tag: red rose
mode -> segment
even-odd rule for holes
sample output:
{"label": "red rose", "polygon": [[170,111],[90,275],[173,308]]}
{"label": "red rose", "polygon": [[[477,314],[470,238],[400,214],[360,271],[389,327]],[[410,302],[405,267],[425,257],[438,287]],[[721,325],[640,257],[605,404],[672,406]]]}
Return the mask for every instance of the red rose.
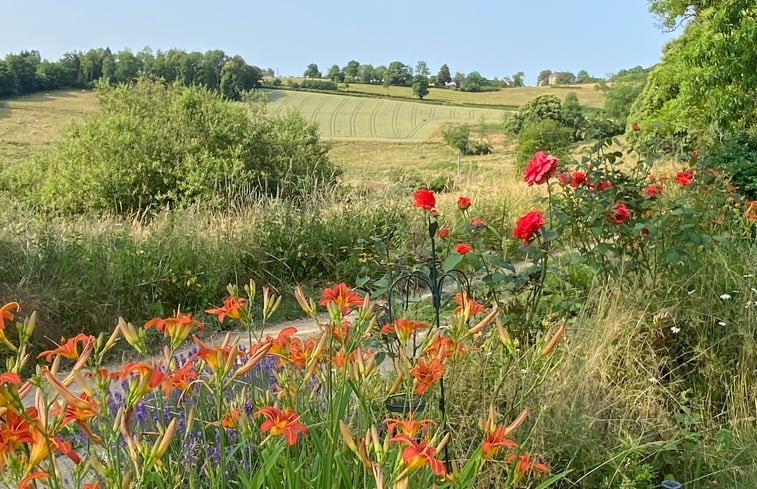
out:
{"label": "red rose", "polygon": [[625,223],[630,217],[630,213],[625,204],[619,202],[615,207],[608,215],[608,220],[614,224],[619,225]]}
{"label": "red rose", "polygon": [[648,228],[644,227],[643,229],[642,227],[641,233],[644,235],[648,235],[650,234],[650,230]]}
{"label": "red rose", "polygon": [[512,237],[523,240],[525,245],[527,246],[533,237],[545,223],[544,215],[542,211],[538,210],[534,210],[529,212],[523,216],[516,222],[516,226]]}
{"label": "red rose", "polygon": [[558,176],[558,182],[561,184],[566,185],[570,184],[571,180],[571,174],[568,172],[561,172]]}
{"label": "red rose", "polygon": [[698,156],[698,152],[695,148],[694,150],[692,150],[691,155],[694,159],[695,158]]}
{"label": "red rose", "polygon": [[634,123],[632,126],[632,130],[636,132],[638,132],[640,129],[640,127],[638,123]]}
{"label": "red rose", "polygon": [[538,151],[526,166],[524,174],[524,179],[529,185],[546,183],[548,179],[556,173],[559,161],[554,155],[548,155],[542,151]]}
{"label": "red rose", "polygon": [[450,230],[447,226],[443,226],[438,229],[436,233],[436,236],[443,239],[449,238]]}
{"label": "red rose", "polygon": [[476,218],[471,221],[472,225],[477,226],[481,226],[485,224],[485,223],[482,219],[478,218]]}
{"label": "red rose", "polygon": [[685,170],[677,173],[676,178],[677,181],[680,185],[685,186],[689,185],[693,181],[694,175],[693,170]]}
{"label": "red rose", "polygon": [[471,203],[471,199],[467,197],[462,196],[457,200],[457,205],[458,209],[462,210],[466,210],[470,207]]}
{"label": "red rose", "polygon": [[458,243],[460,244],[457,244],[455,249],[457,253],[462,255],[467,253],[471,251],[472,249],[473,248],[469,245],[462,243]]}
{"label": "red rose", "polygon": [[651,197],[655,197],[661,193],[662,189],[663,188],[659,185],[650,185],[646,187],[645,192],[646,196]]}
{"label": "red rose", "polygon": [[606,182],[601,182],[598,184],[597,189],[598,191],[602,191],[613,187],[613,186],[612,182],[608,181],[604,181]]}
{"label": "red rose", "polygon": [[586,182],[587,178],[586,173],[577,171],[572,173],[569,185],[574,188],[577,188]]}
{"label": "red rose", "polygon": [[414,206],[422,208],[429,211],[433,211],[435,204],[435,197],[433,191],[426,189],[422,189],[418,191],[413,193],[415,199]]}

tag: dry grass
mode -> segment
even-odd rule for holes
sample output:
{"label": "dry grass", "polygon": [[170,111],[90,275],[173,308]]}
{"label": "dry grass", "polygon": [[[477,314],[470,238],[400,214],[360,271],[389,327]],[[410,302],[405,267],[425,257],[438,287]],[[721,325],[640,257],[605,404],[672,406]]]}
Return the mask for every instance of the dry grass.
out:
{"label": "dry grass", "polygon": [[82,120],[85,116],[99,112],[99,103],[93,91],[67,90],[59,90],[46,93],[38,93],[0,101],[0,167],[25,159],[36,150],[48,148],[54,141],[59,139],[65,127],[72,122]]}

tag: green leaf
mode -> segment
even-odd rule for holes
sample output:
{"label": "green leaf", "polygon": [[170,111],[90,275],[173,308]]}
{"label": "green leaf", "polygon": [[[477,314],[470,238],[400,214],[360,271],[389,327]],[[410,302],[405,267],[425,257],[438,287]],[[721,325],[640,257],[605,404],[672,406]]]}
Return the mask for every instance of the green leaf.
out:
{"label": "green leaf", "polygon": [[448,256],[444,261],[442,267],[445,272],[449,271],[455,268],[463,259],[463,255],[457,253],[453,253]]}

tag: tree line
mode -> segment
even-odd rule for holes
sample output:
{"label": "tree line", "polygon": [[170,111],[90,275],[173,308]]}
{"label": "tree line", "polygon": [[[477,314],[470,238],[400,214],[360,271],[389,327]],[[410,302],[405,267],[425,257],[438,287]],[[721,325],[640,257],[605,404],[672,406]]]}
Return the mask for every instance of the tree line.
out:
{"label": "tree line", "polygon": [[108,79],[113,84],[134,82],[140,77],[150,77],[172,83],[177,81],[187,86],[204,86],[230,99],[240,99],[243,92],[256,88],[264,75],[273,76],[273,69],[261,70],[258,66],[250,65],[239,55],[229,56],[221,50],[210,50],[204,53],[183,51],[174,49],[154,52],[148,47],[136,53],[126,49],[114,53],[108,47],[79,51],[66,52],[58,61],[49,61],[42,58],[39,51],[33,50],[7,54],[0,62],[0,97],[64,88],[90,88],[100,79]]}

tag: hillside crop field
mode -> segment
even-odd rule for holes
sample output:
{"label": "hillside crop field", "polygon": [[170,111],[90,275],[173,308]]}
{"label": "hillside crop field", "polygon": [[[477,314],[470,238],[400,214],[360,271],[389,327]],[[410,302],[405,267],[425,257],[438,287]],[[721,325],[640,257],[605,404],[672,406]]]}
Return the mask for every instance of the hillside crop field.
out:
{"label": "hillside crop field", "polygon": [[[604,108],[605,98],[605,93],[595,89],[594,84],[507,88],[495,91],[475,92],[465,92],[456,90],[430,87],[429,94],[424,97],[424,101],[439,103],[447,103],[461,105],[490,105],[502,109],[515,110],[529,100],[537,96],[549,94],[556,95],[563,101],[568,94],[572,92],[576,93],[579,102],[583,107],[598,109]],[[354,83],[350,83],[346,87],[340,84],[340,91],[386,97],[415,98],[411,87],[393,86],[385,87],[381,85]],[[301,82],[303,78],[292,78],[291,82]]]}
{"label": "hillside crop field", "polygon": [[414,102],[385,99],[278,90],[264,90],[268,99],[268,112],[272,115],[282,115],[291,109],[297,110],[305,118],[318,124],[322,137],[329,139],[422,141],[430,138],[444,125],[452,123],[467,123],[472,125],[482,123],[501,123],[507,110],[452,106],[444,106]]}

